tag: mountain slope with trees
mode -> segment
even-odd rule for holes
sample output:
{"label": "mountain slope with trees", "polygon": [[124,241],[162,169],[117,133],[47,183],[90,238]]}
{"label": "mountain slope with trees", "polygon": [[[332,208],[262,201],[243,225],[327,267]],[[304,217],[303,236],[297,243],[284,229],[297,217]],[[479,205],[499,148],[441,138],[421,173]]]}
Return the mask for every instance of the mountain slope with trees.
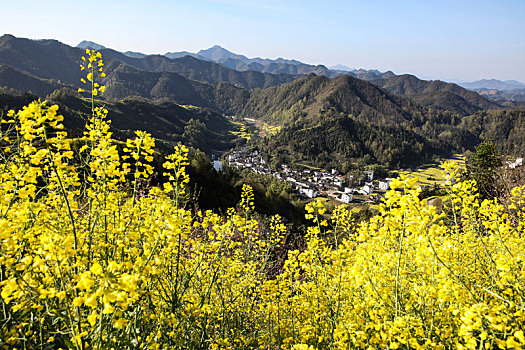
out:
{"label": "mountain slope with trees", "polygon": [[434,108],[445,110],[465,116],[474,113],[479,110],[484,109],[498,108],[500,105],[486,99],[477,93],[466,89],[456,84],[443,82],[438,80],[430,81],[422,80],[412,75],[404,75],[394,76],[387,79],[372,80],[371,82],[392,94],[407,97],[413,101],[425,107]]}
{"label": "mountain slope with trees", "polygon": [[421,159],[431,159],[433,155],[442,154],[447,154],[447,149],[408,129],[401,126],[389,125],[378,125],[357,120],[351,116],[343,115],[333,112],[326,112],[319,116],[319,120],[315,121],[301,120],[293,124],[285,126],[279,133],[264,139],[257,145],[263,152],[274,167],[278,167],[281,163],[303,163],[327,169],[335,168],[344,173],[353,168],[361,167],[368,164],[380,164],[388,168],[394,168],[401,165],[408,166],[419,163]]}
{"label": "mountain slope with trees", "polygon": [[239,88],[227,83],[222,83],[208,84],[187,79],[177,73],[165,72],[154,72],[138,70],[132,67],[122,64],[111,71],[103,81],[106,86],[106,97],[113,99],[121,99],[131,96],[138,96],[150,99],[169,99],[181,104],[185,104],[209,108],[222,113],[229,114],[233,114],[240,109],[249,97],[250,91],[245,89]]}
{"label": "mountain slope with trees", "polygon": [[[131,57],[111,49],[102,49],[106,64],[116,61],[119,63],[108,67],[106,74],[110,73],[111,67],[118,67],[122,63],[140,70],[155,72],[169,72],[179,74],[189,79],[210,83],[227,82],[237,86],[249,89],[270,87],[295,80],[297,76],[282,74],[277,75],[252,71],[240,72],[213,62],[201,60],[188,56],[173,60],[161,55],[150,55],[143,57]],[[19,38],[7,34],[0,37],[0,64],[8,65],[20,71],[40,78],[59,80],[63,83],[77,85],[81,77],[81,73],[78,67],[81,62],[80,57],[86,52],[82,49],[71,47],[56,40],[34,40]]]}
{"label": "mountain slope with trees", "polygon": [[56,90],[68,86],[53,79],[44,79],[36,77],[26,73],[21,72],[14,68],[8,65],[0,64],[0,87],[8,87],[20,91],[27,91],[35,94],[39,96],[46,96]]}
{"label": "mountain slope with trees", "polygon": [[53,79],[65,84],[78,85],[82,75],[78,65],[82,62],[80,58],[85,51],[81,49],[68,46],[56,40],[34,40],[19,38],[7,34],[0,37],[0,64],[7,65],[21,72],[43,79]]}
{"label": "mountain slope with trees", "polygon": [[[135,97],[130,97],[117,101],[104,101],[104,105],[110,112],[112,122],[111,130],[119,140],[132,136],[133,130],[142,130],[151,133],[158,141],[158,146],[169,150],[178,142],[197,148],[209,154],[215,151],[227,151],[235,145],[236,137],[230,132],[236,130],[236,126],[221,115],[209,109],[203,108],[182,106],[168,99],[154,101]],[[81,136],[78,131],[82,129],[86,123],[85,116],[91,112],[91,104],[74,91],[68,89],[57,90],[46,98],[49,102],[60,105],[59,113],[64,116],[64,124],[72,136]],[[10,109],[18,109],[39,98],[35,95],[18,93],[5,89],[0,89],[0,113],[4,113]]]}
{"label": "mountain slope with trees", "polygon": [[521,156],[525,155],[525,109],[519,109],[494,110],[486,111],[480,111],[463,119],[460,125],[463,129],[471,130],[474,134],[479,135],[480,140],[494,143],[502,154],[507,155],[517,155]]}
{"label": "mountain slope with trees", "polygon": [[254,90],[243,111],[244,116],[252,116],[276,122],[292,122],[295,117],[314,117],[327,110],[334,110],[341,113],[353,115],[356,119],[374,123],[397,124],[409,123],[414,119],[414,115],[418,112],[422,113],[423,109],[413,105],[409,100],[391,95],[374,85],[362,80],[347,75],[333,79],[322,76],[317,76],[312,74],[288,84],[284,84],[280,86],[262,90]]}

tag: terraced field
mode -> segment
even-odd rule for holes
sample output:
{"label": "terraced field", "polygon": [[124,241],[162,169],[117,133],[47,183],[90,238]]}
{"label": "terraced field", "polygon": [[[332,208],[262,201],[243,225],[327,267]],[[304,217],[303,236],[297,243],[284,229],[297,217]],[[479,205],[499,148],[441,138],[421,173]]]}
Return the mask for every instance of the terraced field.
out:
{"label": "terraced field", "polygon": [[249,128],[245,123],[238,121],[231,121],[231,123],[237,126],[237,131],[231,131],[232,134],[240,138],[245,138],[248,142],[251,138],[251,131],[250,133]]}

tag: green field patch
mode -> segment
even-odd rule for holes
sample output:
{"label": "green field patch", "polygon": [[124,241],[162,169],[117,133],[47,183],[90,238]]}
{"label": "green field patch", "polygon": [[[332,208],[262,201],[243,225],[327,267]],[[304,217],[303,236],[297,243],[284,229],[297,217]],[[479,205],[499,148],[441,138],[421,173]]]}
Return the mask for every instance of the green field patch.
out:
{"label": "green field patch", "polygon": [[369,207],[370,209],[379,211],[380,209],[380,205],[378,204],[370,204]]}
{"label": "green field patch", "polygon": [[418,177],[418,184],[426,186],[432,186],[440,183],[444,180],[442,174],[442,168],[441,170],[440,165],[443,161],[454,162],[461,168],[465,170],[466,166],[464,155],[457,154],[453,156],[434,163],[426,164],[412,171],[408,170],[400,170],[398,175],[413,176]]}
{"label": "green field patch", "polygon": [[196,110],[200,109],[200,107],[192,105],[178,105],[188,110]]}
{"label": "green field patch", "polygon": [[237,121],[229,121],[233,124],[238,126],[240,127],[245,125],[241,122]]}

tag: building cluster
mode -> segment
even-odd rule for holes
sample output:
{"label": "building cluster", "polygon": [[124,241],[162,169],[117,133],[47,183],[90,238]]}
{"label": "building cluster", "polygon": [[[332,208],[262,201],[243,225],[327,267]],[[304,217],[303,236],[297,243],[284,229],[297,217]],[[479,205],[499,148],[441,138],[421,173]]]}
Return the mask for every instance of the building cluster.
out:
{"label": "building cluster", "polygon": [[247,151],[245,146],[242,149],[234,151],[226,157],[226,160],[229,165],[233,167],[237,167],[246,168],[257,174],[264,174],[269,175],[274,173],[266,163],[261,154],[257,150],[250,152]]}
{"label": "building cluster", "polygon": [[291,187],[295,189],[303,196],[309,198],[314,198],[320,196],[324,196],[332,198],[345,203],[349,203],[353,201],[353,194],[371,195],[375,189],[388,190],[390,186],[391,179],[387,178],[378,182],[374,183],[374,170],[365,170],[363,181],[359,181],[360,186],[355,188],[346,187],[344,177],[337,172],[336,168],[329,171],[318,169],[313,169],[305,168],[301,170],[294,169],[285,164],[278,169],[271,169],[257,150],[249,151],[245,147],[229,154],[226,158],[226,160],[230,166],[250,169],[253,173],[271,175],[277,178],[288,183]]}
{"label": "building cluster", "polygon": [[[364,195],[370,200],[374,199],[373,190],[388,191],[392,181],[391,177],[374,181],[374,170],[364,170],[362,178],[351,182],[359,184],[359,186],[349,187],[346,186],[344,177],[340,175],[336,169],[329,171],[318,169],[310,169],[305,167],[301,170],[291,168],[289,165],[284,164],[278,169],[272,169],[266,162],[258,150],[248,151],[246,147],[241,148],[243,149],[236,150],[227,156],[226,160],[230,166],[235,167],[246,168],[257,174],[273,175],[275,177],[286,182],[301,195],[308,198],[313,198],[321,196],[332,198],[344,203],[349,203],[353,201],[355,194]],[[512,169],[523,166],[523,158],[516,158],[515,160],[506,162],[507,167]]]}

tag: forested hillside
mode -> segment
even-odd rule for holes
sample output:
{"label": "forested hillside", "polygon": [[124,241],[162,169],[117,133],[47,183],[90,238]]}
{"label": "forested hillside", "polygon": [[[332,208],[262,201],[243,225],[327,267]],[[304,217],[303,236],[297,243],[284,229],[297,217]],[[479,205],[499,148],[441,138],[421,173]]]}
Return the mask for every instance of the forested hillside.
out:
{"label": "forested hillside", "polygon": [[[134,130],[143,130],[152,134],[158,141],[158,146],[168,149],[178,142],[200,149],[205,152],[218,151],[225,151],[233,147],[236,137],[230,132],[237,127],[218,113],[205,108],[182,106],[169,100],[159,100],[155,101],[131,97],[116,101],[106,102],[105,107],[112,115],[112,130],[117,138],[124,139],[133,134]],[[64,125],[72,135],[81,136],[80,132],[86,123],[86,117],[91,111],[91,105],[74,91],[65,89],[56,91],[48,97],[49,102],[61,105],[61,112],[64,116]],[[16,93],[5,89],[0,89],[0,107],[3,113],[12,108],[19,108],[38,98],[36,95]]]}
{"label": "forested hillside", "polygon": [[408,100],[395,97],[368,82],[349,76],[344,76],[332,79],[323,76],[310,75],[290,83],[263,90],[254,90],[244,108],[242,113],[246,116],[251,116],[277,122],[292,122],[296,116],[315,117],[324,111],[331,109],[347,114],[351,114],[360,120],[377,123],[396,124],[402,124],[410,121],[418,108],[411,106]]}
{"label": "forested hillside", "polygon": [[480,140],[492,142],[496,145],[503,154],[508,155],[516,155],[521,156],[525,155],[525,108],[513,109],[490,111],[480,111],[470,116],[463,119],[460,127],[472,131],[474,134],[479,135]]}
{"label": "forested hillside", "polygon": [[296,162],[301,162],[326,169],[335,168],[345,173],[351,169],[361,167],[368,164],[381,164],[389,168],[417,164],[423,159],[430,159],[436,155],[448,154],[449,148],[431,141],[416,133],[401,126],[366,123],[351,116],[343,115],[333,112],[327,112],[319,115],[319,121],[313,122],[302,120],[285,127],[278,133],[261,141],[258,146],[269,158],[274,166]]}
{"label": "forested hillside", "polygon": [[465,89],[458,85],[437,80],[429,81],[419,79],[412,75],[400,75],[384,79],[372,80],[371,82],[376,85],[395,95],[407,97],[413,101],[425,107],[444,110],[464,116],[469,115],[483,109],[492,109],[500,107],[500,105],[487,99],[475,92]]}

